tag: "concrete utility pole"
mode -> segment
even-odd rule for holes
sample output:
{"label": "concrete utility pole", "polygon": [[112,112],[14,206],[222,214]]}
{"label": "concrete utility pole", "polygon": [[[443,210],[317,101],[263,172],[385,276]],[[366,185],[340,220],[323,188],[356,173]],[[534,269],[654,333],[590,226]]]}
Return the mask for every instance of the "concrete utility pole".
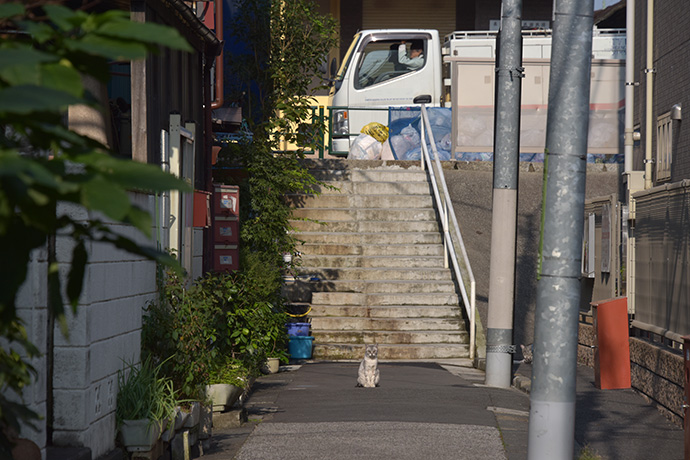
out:
{"label": "concrete utility pole", "polygon": [[535,323],[534,358],[530,399],[531,403],[528,440],[528,460],[567,460],[573,459],[576,387],[577,343],[585,187],[593,17],[593,0],[556,0],[554,11],[554,24],[549,89],[546,142],[548,165],[542,273],[538,284]]}
{"label": "concrete utility pole", "polygon": [[487,329],[486,364],[486,385],[509,389],[511,383],[513,344],[513,320],[515,281],[519,148],[521,93],[521,85],[524,75],[522,65],[522,41],[521,24],[522,0],[503,0],[496,71],[496,91],[494,145],[493,196],[489,301]]}

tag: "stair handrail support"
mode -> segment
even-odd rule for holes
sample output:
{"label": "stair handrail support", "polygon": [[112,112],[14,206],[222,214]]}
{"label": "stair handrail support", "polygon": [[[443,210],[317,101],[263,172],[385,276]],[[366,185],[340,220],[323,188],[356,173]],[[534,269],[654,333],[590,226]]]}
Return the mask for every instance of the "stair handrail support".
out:
{"label": "stair handrail support", "polygon": [[[422,122],[420,127],[422,152],[421,161],[421,170],[428,169],[436,206],[440,215],[443,230],[444,250],[444,267],[449,268],[448,259],[449,255],[459,284],[465,310],[470,320],[470,359],[474,360],[476,351],[476,321],[475,317],[476,285],[473,273],[448,190],[447,185],[431,128],[425,103],[421,105]],[[467,289],[450,231],[451,223],[460,248],[470,285],[470,293],[468,297]],[[427,145],[425,141],[428,134],[429,142],[434,156],[435,166],[431,159]],[[438,185],[439,181],[442,186],[443,197],[442,198]]]}

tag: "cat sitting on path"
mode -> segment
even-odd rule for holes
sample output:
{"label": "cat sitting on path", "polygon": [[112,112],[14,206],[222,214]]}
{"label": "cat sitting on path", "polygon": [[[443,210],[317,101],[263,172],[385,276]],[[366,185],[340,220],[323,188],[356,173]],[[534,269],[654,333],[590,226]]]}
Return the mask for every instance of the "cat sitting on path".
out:
{"label": "cat sitting on path", "polygon": [[378,345],[376,344],[366,346],[365,355],[359,366],[357,382],[357,386],[360,387],[372,388],[378,386],[380,377],[378,366]]}

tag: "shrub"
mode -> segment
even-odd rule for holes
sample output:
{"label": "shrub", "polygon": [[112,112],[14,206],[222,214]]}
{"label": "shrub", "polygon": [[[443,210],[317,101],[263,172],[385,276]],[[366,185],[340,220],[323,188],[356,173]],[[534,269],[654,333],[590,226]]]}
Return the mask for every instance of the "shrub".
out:
{"label": "shrub", "polygon": [[162,372],[171,378],[177,391],[186,399],[200,399],[203,387],[216,378],[229,365],[232,369],[238,362],[246,375],[257,375],[268,356],[276,356],[286,360],[287,356],[285,352],[287,337],[285,326],[287,319],[281,299],[273,284],[247,274],[219,273],[208,273],[186,289],[183,280],[169,271],[161,285],[161,295],[159,301],[148,303],[143,321],[142,340],[143,353],[161,365]]}
{"label": "shrub", "polygon": [[147,419],[152,422],[169,419],[174,415],[177,402],[172,380],[161,374],[161,364],[155,366],[150,358],[146,358],[138,365],[130,363],[125,363],[125,368],[118,372],[118,389],[116,413],[117,426],[121,427],[123,420],[132,420]]}

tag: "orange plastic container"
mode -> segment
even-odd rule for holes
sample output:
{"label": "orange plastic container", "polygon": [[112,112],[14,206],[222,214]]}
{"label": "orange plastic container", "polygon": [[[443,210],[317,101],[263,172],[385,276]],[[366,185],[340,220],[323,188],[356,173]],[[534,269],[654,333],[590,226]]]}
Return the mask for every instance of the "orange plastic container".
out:
{"label": "orange plastic container", "polygon": [[622,389],[631,387],[630,366],[629,331],[627,304],[627,296],[595,302],[592,302],[595,333],[595,352],[594,356],[595,376],[595,384],[598,389]]}

